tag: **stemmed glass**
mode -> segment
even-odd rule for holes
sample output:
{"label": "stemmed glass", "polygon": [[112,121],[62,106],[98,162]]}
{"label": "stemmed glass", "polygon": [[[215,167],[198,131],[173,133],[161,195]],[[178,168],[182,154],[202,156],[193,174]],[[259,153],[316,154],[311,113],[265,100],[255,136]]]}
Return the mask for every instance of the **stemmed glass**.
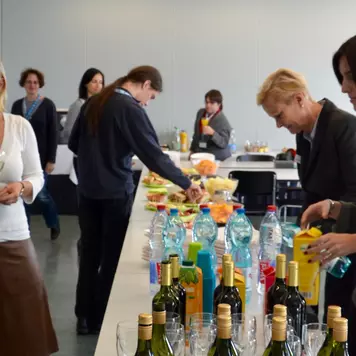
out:
{"label": "stemmed glass", "polygon": [[299,337],[294,334],[289,334],[291,335],[287,336],[287,342],[294,356],[301,356],[302,354],[301,341]]}
{"label": "stemmed glass", "polygon": [[138,326],[137,322],[127,321],[120,321],[117,325],[116,336],[116,340],[117,356],[131,356],[135,354],[137,348]]}
{"label": "stemmed glass", "polygon": [[327,324],[319,323],[313,323],[309,324],[303,325],[302,334],[302,343],[304,347],[307,356],[317,356],[318,352],[322,346],[327,334]]}
{"label": "stemmed glass", "polygon": [[[273,314],[266,314],[264,320],[264,336],[265,346],[267,347],[272,337],[272,324]],[[288,317],[287,318],[287,337],[295,335],[295,331],[293,327],[292,326],[292,318]]]}
{"label": "stemmed glass", "polygon": [[184,325],[172,322],[168,323],[166,323],[166,335],[170,344],[171,344],[173,351],[174,355],[177,356],[184,356],[185,350],[185,330]]}
{"label": "stemmed glass", "polygon": [[231,332],[232,340],[239,351],[239,355],[244,356],[251,356],[256,354],[256,350],[257,346],[256,336],[257,326],[256,317],[251,315],[245,314],[232,314],[232,328]]}

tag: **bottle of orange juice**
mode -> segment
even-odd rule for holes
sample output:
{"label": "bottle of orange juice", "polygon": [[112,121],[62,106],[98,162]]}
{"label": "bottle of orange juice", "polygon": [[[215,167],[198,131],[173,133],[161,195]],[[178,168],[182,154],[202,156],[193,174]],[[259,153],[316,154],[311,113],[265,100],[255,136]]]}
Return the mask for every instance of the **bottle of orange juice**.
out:
{"label": "bottle of orange juice", "polygon": [[188,136],[186,131],[182,130],[180,132],[180,136],[181,152],[187,152],[188,150]]}

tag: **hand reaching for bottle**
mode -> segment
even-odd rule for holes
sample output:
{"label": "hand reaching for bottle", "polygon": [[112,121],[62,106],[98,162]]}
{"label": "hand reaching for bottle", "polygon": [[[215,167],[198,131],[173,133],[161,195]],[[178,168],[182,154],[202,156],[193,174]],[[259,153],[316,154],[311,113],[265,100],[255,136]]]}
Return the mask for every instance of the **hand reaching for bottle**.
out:
{"label": "hand reaching for bottle", "polygon": [[200,186],[197,185],[193,183],[192,184],[186,191],[186,193],[188,197],[191,202],[195,202],[200,198],[203,196],[202,190],[201,190]]}

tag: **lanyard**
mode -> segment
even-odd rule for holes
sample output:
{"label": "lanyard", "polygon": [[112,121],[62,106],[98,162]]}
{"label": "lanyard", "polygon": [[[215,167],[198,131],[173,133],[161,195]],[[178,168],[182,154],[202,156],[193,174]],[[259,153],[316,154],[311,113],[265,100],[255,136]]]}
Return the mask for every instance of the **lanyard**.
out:
{"label": "lanyard", "polygon": [[23,113],[24,117],[28,120],[30,120],[35,111],[39,105],[41,101],[41,98],[39,94],[38,95],[36,99],[32,104],[29,109],[27,109],[26,102],[26,98],[23,99]]}

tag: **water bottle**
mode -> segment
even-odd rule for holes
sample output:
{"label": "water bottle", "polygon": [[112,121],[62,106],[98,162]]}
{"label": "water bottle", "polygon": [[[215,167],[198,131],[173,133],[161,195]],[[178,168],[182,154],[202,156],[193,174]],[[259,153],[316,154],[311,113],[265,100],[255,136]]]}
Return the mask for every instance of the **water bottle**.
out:
{"label": "water bottle", "polygon": [[217,258],[215,248],[215,242],[217,238],[218,234],[218,229],[217,225],[213,219],[210,214],[210,208],[202,208],[202,215],[196,217],[193,225],[192,238],[192,242],[200,242],[202,245],[202,250],[208,251],[210,253],[212,260],[212,264],[214,272],[216,273],[217,263]]}
{"label": "water bottle", "polygon": [[[280,253],[282,242],[282,231],[281,224],[276,214],[277,207],[273,205],[267,207],[267,211],[261,223],[260,230],[260,238],[259,243],[260,247],[259,256],[259,267],[260,277],[262,274],[262,272],[270,266],[275,267],[276,265],[276,256]],[[259,289],[261,292],[261,286],[259,283]]]}
{"label": "water bottle", "polygon": [[339,257],[334,259],[328,263],[325,267],[328,273],[329,273],[335,277],[340,279],[344,276],[351,264],[351,260],[346,256],[342,256],[344,257]]}
{"label": "water bottle", "polygon": [[235,131],[233,128],[230,134],[229,144],[229,148],[231,153],[232,154],[236,153],[237,149],[235,133]]}
{"label": "water bottle", "polygon": [[229,235],[232,241],[232,254],[234,262],[236,267],[242,269],[245,278],[246,292],[246,304],[249,304],[252,294],[252,259],[250,247],[251,242],[253,233],[252,226],[250,221],[245,214],[245,208],[239,208],[233,216],[228,227],[230,231]]}
{"label": "water bottle", "polygon": [[149,237],[150,255],[150,293],[153,297],[160,289],[160,277],[161,273],[160,264],[162,260],[164,239],[166,232],[168,217],[165,209],[165,205],[158,205],[157,210],[151,222]]}
{"label": "water bottle", "polygon": [[184,253],[183,246],[186,236],[186,229],[184,224],[182,220],[178,214],[178,209],[172,208],[170,211],[170,215],[167,222],[166,234],[164,234],[164,258],[169,260],[169,255],[174,254],[178,254],[180,264],[182,264],[184,257]]}
{"label": "water bottle", "polygon": [[229,227],[230,223],[235,216],[237,215],[237,210],[242,207],[241,206],[240,204],[235,204],[233,207],[233,212],[230,216],[225,226],[224,234],[225,246],[225,254],[232,254],[232,241],[230,235],[230,231]]}

